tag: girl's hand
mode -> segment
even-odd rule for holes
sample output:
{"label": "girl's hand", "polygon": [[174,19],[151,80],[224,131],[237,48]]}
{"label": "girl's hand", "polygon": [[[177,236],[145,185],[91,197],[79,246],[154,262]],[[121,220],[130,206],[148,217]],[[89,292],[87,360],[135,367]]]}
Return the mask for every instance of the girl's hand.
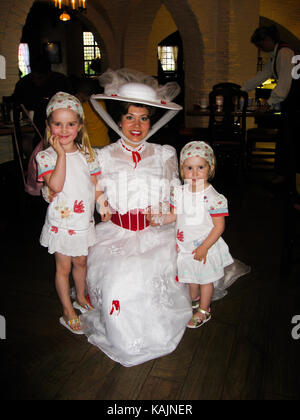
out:
{"label": "girl's hand", "polygon": [[201,262],[202,260],[204,265],[206,263],[206,259],[208,250],[209,249],[202,244],[193,251],[192,254],[194,254],[194,259],[199,261]]}
{"label": "girl's hand", "polygon": [[99,210],[98,211],[101,217],[101,221],[104,222],[106,222],[110,220],[112,216],[112,215],[109,210],[108,200],[107,202],[107,200],[103,201],[104,200],[99,200],[98,202],[99,206]]}
{"label": "girl's hand", "polygon": [[52,190],[49,188],[48,189],[48,197],[50,204],[57,195],[57,193],[56,193]]}
{"label": "girl's hand", "polygon": [[148,211],[146,214],[146,218],[150,225],[155,227],[160,226],[163,224],[164,220],[164,215],[161,213],[157,214],[151,213],[151,206],[150,208],[149,206]]}
{"label": "girl's hand", "polygon": [[62,155],[66,153],[65,152],[61,144],[60,145],[59,137],[57,136],[53,136],[53,135],[49,138],[49,142],[50,144],[57,153],[58,155]]}

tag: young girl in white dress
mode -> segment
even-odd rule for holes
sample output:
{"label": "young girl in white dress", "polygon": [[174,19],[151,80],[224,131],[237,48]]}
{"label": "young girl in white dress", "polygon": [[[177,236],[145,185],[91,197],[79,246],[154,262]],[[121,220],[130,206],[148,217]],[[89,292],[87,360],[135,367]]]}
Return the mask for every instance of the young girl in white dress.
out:
{"label": "young girl in white dress", "polygon": [[[50,254],[55,254],[56,266],[56,287],[63,309],[63,315],[59,320],[62,325],[75,334],[84,334],[74,308],[84,311],[88,311],[93,309],[85,297],[86,277],[86,265],[88,250],[96,241],[94,222],[93,218],[96,195],[100,196],[102,192],[96,192],[96,176],[100,174],[98,161],[92,150],[84,125],[83,109],[79,101],[73,96],[63,92],[58,92],[50,101],[47,108],[47,124],[46,139],[49,147],[38,154],[36,158],[38,166],[38,180],[43,181],[55,195],[47,210],[46,218],[40,239],[41,245],[47,247]],[[77,292],[77,302],[71,303],[69,292],[69,277],[71,269]]]}
{"label": "young girl in white dress", "polygon": [[189,284],[190,294],[192,302],[192,308],[197,310],[192,317],[187,326],[191,328],[197,328],[204,324],[211,319],[210,305],[214,291],[214,283],[223,278],[225,273],[224,268],[234,263],[227,245],[221,236],[225,228],[225,218],[228,214],[227,200],[224,196],[218,193],[208,181],[213,177],[215,169],[215,158],[214,153],[210,146],[204,142],[198,141],[193,141],[184,146],[180,155],[180,171],[185,184],[176,188],[171,203],[172,209],[171,214],[165,216],[161,223],[166,224],[176,221],[176,230],[178,278],[180,282]]}

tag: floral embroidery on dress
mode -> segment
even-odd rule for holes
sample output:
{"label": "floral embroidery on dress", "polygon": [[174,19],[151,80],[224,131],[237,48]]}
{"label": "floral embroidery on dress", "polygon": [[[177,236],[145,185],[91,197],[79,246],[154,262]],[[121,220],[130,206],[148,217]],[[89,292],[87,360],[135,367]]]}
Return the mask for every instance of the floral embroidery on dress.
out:
{"label": "floral embroidery on dress", "polygon": [[179,230],[178,228],[177,233],[177,237],[178,241],[183,242],[184,242],[184,232]]}
{"label": "floral embroidery on dress", "polygon": [[143,340],[140,338],[138,338],[129,344],[128,348],[130,352],[135,353],[140,353],[143,346]]}
{"label": "floral embroidery on dress", "polygon": [[56,226],[52,226],[51,229],[52,232],[57,233],[58,233],[58,228]]}
{"label": "floral embroidery on dress", "polygon": [[204,241],[202,240],[194,240],[193,243],[194,246],[197,247],[198,247],[202,245]]}
{"label": "floral embroidery on dress", "polygon": [[69,235],[71,236],[76,234],[77,233],[73,230],[68,230]]}
{"label": "floral embroidery on dress", "polygon": [[114,255],[112,254],[119,255],[124,255],[124,251],[122,251],[122,248],[114,246],[113,244],[112,246],[111,246],[108,248],[111,254]]}
{"label": "floral embroidery on dress", "polygon": [[153,301],[153,305],[158,306],[172,306],[174,303],[173,299],[170,298],[168,293],[169,287],[168,288],[169,283],[169,279],[173,278],[172,277],[172,273],[168,270],[165,270],[161,275],[154,277],[153,276],[152,282],[154,289]]}
{"label": "floral embroidery on dress", "polygon": [[111,316],[114,312],[115,309],[117,313],[117,317],[120,313],[120,301],[118,300],[113,300],[112,303],[112,307],[110,313]]}

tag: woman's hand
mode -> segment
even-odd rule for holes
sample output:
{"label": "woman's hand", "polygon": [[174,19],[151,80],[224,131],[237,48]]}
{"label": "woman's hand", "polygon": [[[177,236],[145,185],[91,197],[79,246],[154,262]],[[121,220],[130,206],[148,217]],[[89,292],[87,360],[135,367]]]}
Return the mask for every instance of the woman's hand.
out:
{"label": "woman's hand", "polygon": [[208,251],[208,248],[202,244],[193,251],[192,254],[194,254],[194,259],[199,261],[201,262],[202,260],[204,265],[206,263],[206,259]]}

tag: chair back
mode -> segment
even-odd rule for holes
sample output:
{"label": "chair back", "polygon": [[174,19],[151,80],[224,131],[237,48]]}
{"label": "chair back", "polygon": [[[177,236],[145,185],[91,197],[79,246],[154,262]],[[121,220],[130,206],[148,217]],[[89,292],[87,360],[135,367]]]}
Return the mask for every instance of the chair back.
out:
{"label": "chair back", "polygon": [[[248,93],[240,90],[240,86],[232,83],[222,83],[215,85],[209,95],[210,116],[209,123],[209,133],[211,141],[245,141],[246,115],[246,111],[248,103]],[[224,98],[223,99],[222,109],[217,105],[218,97]],[[236,111],[240,111],[235,116]]]}
{"label": "chair back", "polygon": [[14,101],[13,96],[4,96],[2,97],[1,112],[2,121],[4,124],[8,124],[12,123],[12,117],[13,105]]}

